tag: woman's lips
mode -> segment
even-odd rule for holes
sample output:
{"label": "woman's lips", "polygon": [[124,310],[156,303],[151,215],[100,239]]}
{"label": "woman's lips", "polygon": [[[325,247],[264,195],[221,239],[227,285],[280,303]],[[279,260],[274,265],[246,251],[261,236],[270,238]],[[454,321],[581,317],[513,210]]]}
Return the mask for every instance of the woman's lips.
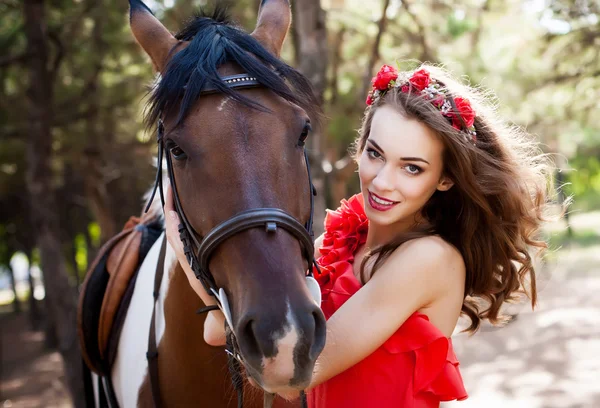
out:
{"label": "woman's lips", "polygon": [[368,201],[370,206],[374,209],[378,211],[387,211],[395,207],[399,202],[390,201],[386,199],[384,199],[369,191],[368,194]]}

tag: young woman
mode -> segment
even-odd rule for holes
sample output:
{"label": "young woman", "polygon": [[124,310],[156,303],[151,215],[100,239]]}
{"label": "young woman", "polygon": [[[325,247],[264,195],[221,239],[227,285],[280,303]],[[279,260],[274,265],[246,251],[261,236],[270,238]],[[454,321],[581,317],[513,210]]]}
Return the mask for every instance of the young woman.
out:
{"label": "young woman", "polygon": [[[322,292],[322,306],[328,329],[326,345],[317,362],[308,395],[309,407],[386,407],[423,408],[438,407],[441,401],[467,398],[450,338],[461,312],[472,321],[468,331],[475,332],[484,318],[494,323],[500,319],[500,307],[526,288],[533,306],[536,300],[535,276],[529,249],[546,245],[534,238],[541,222],[547,187],[546,166],[535,145],[515,129],[502,125],[476,92],[452,79],[439,69],[422,65],[417,71],[400,73],[385,64],[373,80],[373,88],[367,99],[367,109],[355,148],[362,193],[343,201],[340,208],[327,214],[324,233],[315,244],[320,271],[314,270]],[[167,235],[183,266],[187,267],[177,232],[178,219],[167,199]],[[205,339],[212,344],[224,343],[222,316],[212,312],[205,329]],[[281,390],[280,394],[289,397],[295,394],[289,390]],[[192,271],[186,268],[190,280],[194,280]]]}

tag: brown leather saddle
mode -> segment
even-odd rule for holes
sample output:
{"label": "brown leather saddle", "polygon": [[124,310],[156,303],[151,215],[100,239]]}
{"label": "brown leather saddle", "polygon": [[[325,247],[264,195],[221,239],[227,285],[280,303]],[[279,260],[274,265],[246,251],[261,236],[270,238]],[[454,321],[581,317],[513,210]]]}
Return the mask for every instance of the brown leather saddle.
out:
{"label": "brown leather saddle", "polygon": [[101,376],[108,376],[115,358],[119,337],[134,288],[138,270],[149,250],[163,231],[163,224],[160,218],[146,214],[142,218],[131,217],[121,232],[112,238],[102,246],[87,273],[80,292],[78,310],[78,332],[83,358],[86,364],[92,371]]}

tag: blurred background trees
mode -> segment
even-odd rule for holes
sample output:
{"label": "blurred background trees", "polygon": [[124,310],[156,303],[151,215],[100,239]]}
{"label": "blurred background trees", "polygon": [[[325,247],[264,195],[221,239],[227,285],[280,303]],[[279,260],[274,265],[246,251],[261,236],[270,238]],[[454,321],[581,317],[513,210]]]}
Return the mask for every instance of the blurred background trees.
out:
{"label": "blurred background trees", "polygon": [[[67,378],[77,378],[74,312],[77,287],[98,247],[119,230],[130,215],[140,214],[143,193],[151,186],[153,174],[154,135],[145,132],[141,124],[144,96],[155,77],[150,64],[129,33],[126,0],[0,0],[0,273],[14,277],[10,261],[17,252],[33,266],[40,265],[45,286],[44,308],[35,305],[33,279],[26,273],[21,295],[2,297],[7,302],[27,299],[33,322],[39,322],[42,310],[49,345],[59,348],[67,362]],[[422,61],[444,64],[450,70],[495,91],[501,114],[539,137],[545,151],[555,155],[565,193],[575,195],[574,210],[589,210],[600,207],[600,118],[597,99],[600,94],[600,1],[582,0],[293,0],[293,29],[282,56],[311,79],[324,105],[325,117],[309,143],[319,198],[317,216],[358,189],[354,164],[347,152],[360,123],[370,79],[381,63],[395,63],[407,70]],[[151,0],[146,1],[166,26],[175,31],[200,7],[208,4],[204,0]],[[230,9],[238,23],[252,31],[260,0],[238,0]],[[70,386],[77,400],[81,395],[73,380]]]}

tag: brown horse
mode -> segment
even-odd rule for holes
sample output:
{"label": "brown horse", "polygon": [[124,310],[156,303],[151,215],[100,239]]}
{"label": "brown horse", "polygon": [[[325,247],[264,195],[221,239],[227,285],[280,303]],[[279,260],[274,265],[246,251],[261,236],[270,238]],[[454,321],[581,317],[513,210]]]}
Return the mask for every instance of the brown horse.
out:
{"label": "brown horse", "polygon": [[[232,332],[247,375],[266,390],[287,386],[303,389],[310,380],[315,361],[325,344],[325,321],[318,305],[311,296],[305,276],[312,260],[312,243],[297,226],[310,228],[312,216],[312,192],[303,144],[310,130],[310,116],[315,117],[317,103],[309,83],[302,75],[278,59],[291,19],[288,0],[263,0],[259,11],[257,27],[252,34],[247,34],[229,22],[223,10],[218,8],[212,16],[199,16],[174,37],[140,0],[130,0],[130,23],[135,38],[150,57],[161,78],[152,92],[147,118],[149,124],[158,123],[159,144],[164,150],[177,204],[192,249],[189,256],[206,289],[220,289],[229,302]],[[203,340],[203,317],[194,313],[202,304],[167,244],[164,266],[165,272],[156,304],[156,336],[158,344],[158,385],[160,401],[154,401],[145,353],[154,301],[152,295],[154,276],[164,235],[151,249],[140,269],[130,305],[119,340],[117,356],[112,369],[112,383],[120,406],[153,406],[153,402],[170,407],[233,407],[236,399],[227,370],[227,359],[223,348],[209,347]],[[231,227],[231,233],[213,241],[207,253],[203,245],[218,227]],[[256,391],[251,399],[247,396],[245,406],[254,407],[262,405],[262,393]],[[265,219],[266,223],[247,226],[247,222]],[[153,208],[160,210],[160,201],[154,199]]]}

